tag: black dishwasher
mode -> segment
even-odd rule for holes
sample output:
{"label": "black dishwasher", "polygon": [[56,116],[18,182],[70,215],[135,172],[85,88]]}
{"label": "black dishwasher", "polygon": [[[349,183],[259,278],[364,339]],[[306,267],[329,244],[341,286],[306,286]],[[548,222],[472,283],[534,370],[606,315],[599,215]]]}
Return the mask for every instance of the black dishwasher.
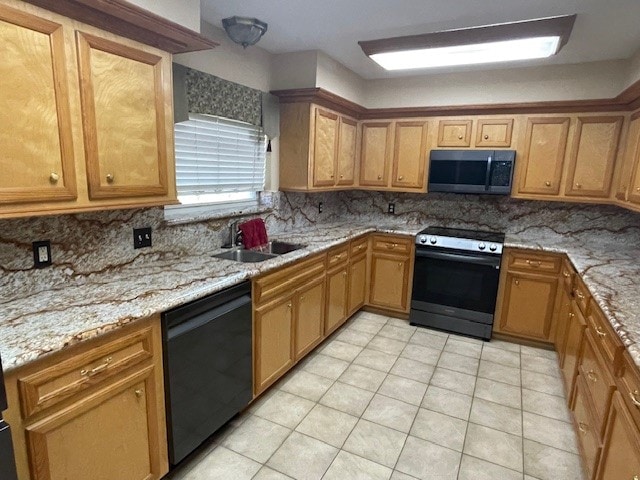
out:
{"label": "black dishwasher", "polygon": [[240,284],[165,312],[162,317],[164,348],[164,362],[169,458],[171,465],[176,465],[212,434],[246,406],[252,400],[252,334],[251,291],[250,282]]}

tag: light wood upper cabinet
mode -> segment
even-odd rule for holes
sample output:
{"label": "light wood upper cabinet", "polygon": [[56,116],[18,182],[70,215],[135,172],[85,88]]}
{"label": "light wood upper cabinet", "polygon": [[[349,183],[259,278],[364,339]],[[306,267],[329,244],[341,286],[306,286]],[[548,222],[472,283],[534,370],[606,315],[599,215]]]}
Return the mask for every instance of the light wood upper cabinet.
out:
{"label": "light wood upper cabinet", "polygon": [[0,142],[2,149],[0,156],[0,204],[30,202],[70,200],[77,198],[69,91],[67,72],[67,55],[65,51],[63,25],[4,6],[0,4],[0,40],[3,50],[2,62],[0,62]]}
{"label": "light wood upper cabinet", "polygon": [[362,144],[360,168],[360,186],[372,186],[383,187],[387,186],[391,151],[393,139],[392,134],[394,125],[390,122],[367,122],[362,124]]}
{"label": "light wood upper cabinet", "polygon": [[0,5],[0,40],[7,51],[6,59],[0,67],[0,139],[4,147],[0,162],[3,172],[0,182],[0,217],[7,217],[170,204],[176,203],[171,72],[171,55],[158,49],[129,40],[22,2],[9,2],[14,8]]}
{"label": "light wood upper cabinet", "polygon": [[570,123],[570,117],[542,117],[527,119],[527,123],[524,150],[520,156],[518,193],[552,195],[558,194],[560,190],[560,185]]}
{"label": "light wood upper cabinet", "polygon": [[491,147],[507,148],[511,146],[511,141],[514,121],[511,117],[506,119],[479,119],[477,122],[475,146],[480,148]]}
{"label": "light wood upper cabinet", "polygon": [[[633,186],[634,180],[634,172],[637,168],[637,160],[640,153],[640,118],[636,118],[630,122],[625,144],[624,149],[624,153],[622,159],[622,164],[619,170],[618,183],[616,194],[616,199],[624,202],[630,199],[634,192]],[[640,198],[640,188],[636,193]]]}
{"label": "light wood upper cabinet", "polygon": [[469,147],[471,143],[471,139],[473,120],[440,120],[439,125],[437,145],[439,147]]}
{"label": "light wood upper cabinet", "polygon": [[565,195],[592,197],[605,197],[609,196],[621,129],[624,118],[620,116],[602,117],[578,117],[572,153],[570,157],[565,191]]}
{"label": "light wood upper cabinet", "polygon": [[395,135],[392,178],[391,185],[398,188],[426,190],[426,180],[425,176],[427,157],[427,122],[396,122],[395,127]]}
{"label": "light wood upper cabinet", "polygon": [[636,157],[634,166],[632,172],[632,179],[629,190],[629,201],[630,201],[636,204],[640,204],[640,151]]}
{"label": "light wood upper cabinet", "polygon": [[337,174],[337,178],[336,185],[343,186],[353,186],[355,181],[355,176],[357,153],[357,122],[347,117],[341,117],[340,121],[338,141]]}
{"label": "light wood upper cabinet", "polygon": [[313,160],[313,187],[333,186],[336,182],[335,176],[338,141],[338,131],[339,118],[336,114],[316,107],[314,121]]}
{"label": "light wood upper cabinet", "polygon": [[80,88],[83,111],[83,126],[89,195],[92,199],[107,198],[166,195],[168,191],[167,141],[166,137],[163,80],[163,65],[168,59],[116,42],[77,31]]}

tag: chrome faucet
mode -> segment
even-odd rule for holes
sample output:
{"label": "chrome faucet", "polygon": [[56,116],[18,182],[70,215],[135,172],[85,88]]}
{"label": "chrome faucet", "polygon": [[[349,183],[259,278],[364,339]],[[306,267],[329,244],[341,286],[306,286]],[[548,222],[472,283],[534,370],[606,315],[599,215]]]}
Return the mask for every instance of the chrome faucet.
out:
{"label": "chrome faucet", "polygon": [[230,240],[229,245],[230,243],[231,248],[238,246],[238,225],[239,221],[234,221],[230,224],[229,228],[230,232]]}

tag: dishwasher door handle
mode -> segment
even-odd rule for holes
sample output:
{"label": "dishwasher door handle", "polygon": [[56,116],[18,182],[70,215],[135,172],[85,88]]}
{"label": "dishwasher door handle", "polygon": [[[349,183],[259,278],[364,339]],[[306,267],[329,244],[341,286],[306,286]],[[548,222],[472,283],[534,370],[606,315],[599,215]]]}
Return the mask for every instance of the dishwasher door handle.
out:
{"label": "dishwasher door handle", "polygon": [[225,315],[234,310],[251,303],[251,297],[248,295],[245,295],[229,301],[220,306],[208,311],[190,318],[185,321],[167,329],[167,339],[170,340],[187,334]]}

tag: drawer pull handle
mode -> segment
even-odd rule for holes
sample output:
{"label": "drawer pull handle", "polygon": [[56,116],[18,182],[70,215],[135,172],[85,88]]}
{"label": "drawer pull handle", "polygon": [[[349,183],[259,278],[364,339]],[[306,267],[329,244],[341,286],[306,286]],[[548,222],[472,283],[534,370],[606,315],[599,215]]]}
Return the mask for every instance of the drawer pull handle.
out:
{"label": "drawer pull handle", "polygon": [[144,393],[142,389],[136,389],[134,393],[135,393],[136,397],[141,398],[143,394]]}
{"label": "drawer pull handle", "polygon": [[640,392],[637,390],[633,391],[635,392],[630,392],[629,395],[631,400],[634,405],[635,406],[640,409],[640,400],[637,398],[640,396]]}
{"label": "drawer pull handle", "polygon": [[364,246],[363,245],[359,245],[358,248],[358,250],[362,250],[362,249]]}
{"label": "drawer pull handle", "polygon": [[540,261],[538,261],[526,260],[526,263],[531,266],[534,267],[540,267],[542,262]]}
{"label": "drawer pull handle", "polygon": [[583,434],[586,434],[588,431],[588,425],[582,422],[579,422],[578,427],[579,431]]}
{"label": "drawer pull handle", "polygon": [[595,383],[597,382],[597,377],[594,372],[595,371],[591,370],[587,372],[587,376],[589,379],[590,380]]}
{"label": "drawer pull handle", "polygon": [[105,370],[109,365],[112,361],[112,357],[107,357],[102,364],[90,370],[86,369],[82,369],[80,373],[82,376],[86,376],[91,377]]}
{"label": "drawer pull handle", "polygon": [[57,183],[59,179],[59,175],[55,172],[52,172],[49,177],[50,183],[55,184]]}
{"label": "drawer pull handle", "polygon": [[397,247],[399,245],[396,243],[387,243],[387,248],[389,249],[393,249]]}
{"label": "drawer pull handle", "polygon": [[568,314],[570,319],[574,318],[575,316],[575,314],[571,312]]}
{"label": "drawer pull handle", "polygon": [[580,291],[576,290],[575,289],[575,294],[580,300],[584,300],[585,296]]}
{"label": "drawer pull handle", "polygon": [[596,326],[595,330],[597,334],[601,337],[605,337],[607,335],[606,332],[604,332],[600,326]]}
{"label": "drawer pull handle", "polygon": [[564,279],[565,278],[569,278],[571,276],[570,273],[566,272],[563,272]]}

